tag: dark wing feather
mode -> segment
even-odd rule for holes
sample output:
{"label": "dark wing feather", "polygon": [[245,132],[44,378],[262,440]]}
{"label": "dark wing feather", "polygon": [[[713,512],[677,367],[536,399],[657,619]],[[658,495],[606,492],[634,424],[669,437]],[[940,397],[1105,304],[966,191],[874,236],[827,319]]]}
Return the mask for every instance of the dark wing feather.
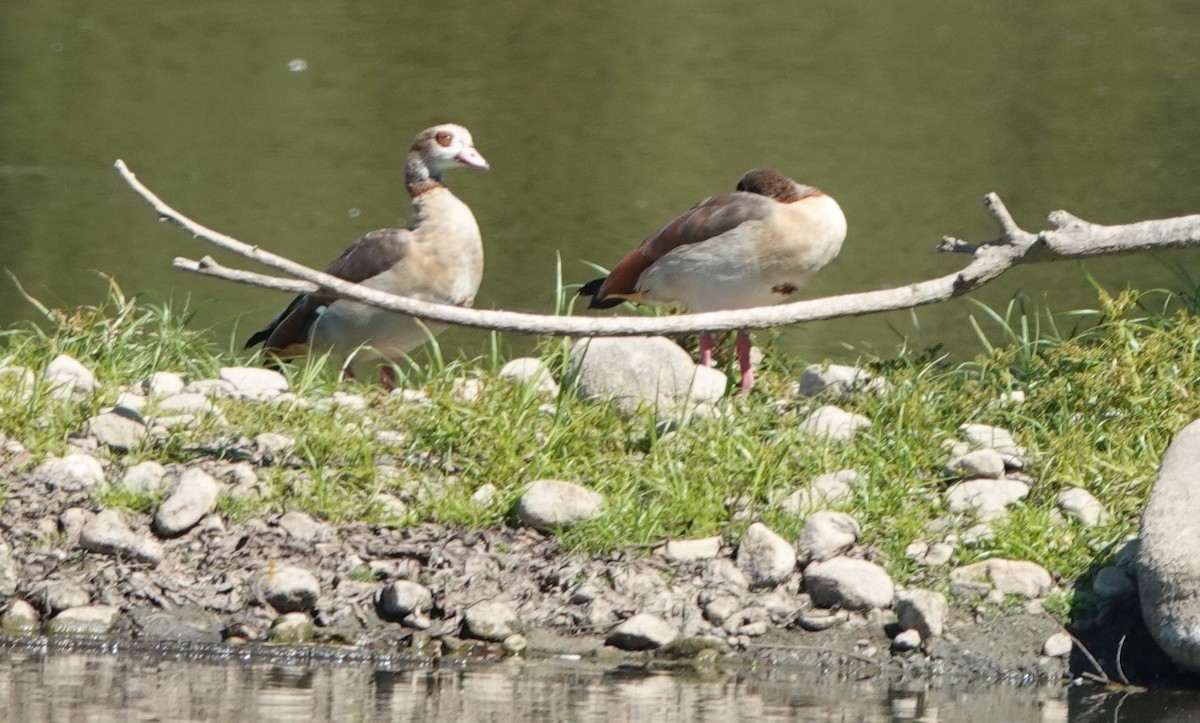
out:
{"label": "dark wing feather", "polygon": [[634,293],[640,275],[656,261],[680,246],[698,243],[721,235],[746,222],[767,218],[774,211],[775,201],[755,193],[733,192],[710,197],[676,218],[648,238],[636,249],[624,257],[611,271],[607,278],[590,282],[581,289],[580,294],[586,294],[589,290],[594,296],[590,308],[607,308],[620,303],[620,299],[607,299],[609,295]]}
{"label": "dark wing feather", "polygon": [[[379,229],[366,234],[351,245],[325,269],[325,273],[356,283],[366,281],[398,263],[405,254],[412,233],[406,229]],[[244,348],[264,342],[267,350],[280,351],[297,344],[306,345],[309,331],[321,308],[336,300],[338,296],[322,291],[301,295],[292,300],[280,315],[267,326],[250,337]]]}

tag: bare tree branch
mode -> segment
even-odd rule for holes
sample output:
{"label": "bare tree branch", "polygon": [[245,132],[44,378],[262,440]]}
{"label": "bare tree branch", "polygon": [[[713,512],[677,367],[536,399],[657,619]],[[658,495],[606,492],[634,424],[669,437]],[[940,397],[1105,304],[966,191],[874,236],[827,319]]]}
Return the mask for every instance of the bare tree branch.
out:
{"label": "bare tree branch", "polygon": [[797,323],[906,309],[948,300],[984,286],[1016,264],[1195,246],[1200,245],[1200,215],[1111,226],[1094,225],[1061,210],[1049,214],[1054,229],[1034,234],[1020,229],[996,193],[984,197],[985,208],[996,222],[1001,235],[993,241],[975,244],[947,237],[938,245],[938,250],[972,254],[973,258],[960,272],[900,287],[795,302],[776,306],[664,317],[613,317],[595,318],[552,316],[496,310],[478,310],[424,302],[363,287],[323,273],[205,227],[170,207],[138,180],[121,159],[114,165],[132,189],[152,206],[162,220],[169,221],[207,242],[302,280],[283,279],[226,267],[207,256],[199,262],[183,258],[174,259],[176,268],[232,281],[294,293],[311,293],[319,288],[370,305],[434,321],[492,330],[563,336],[621,336],[778,327]]}

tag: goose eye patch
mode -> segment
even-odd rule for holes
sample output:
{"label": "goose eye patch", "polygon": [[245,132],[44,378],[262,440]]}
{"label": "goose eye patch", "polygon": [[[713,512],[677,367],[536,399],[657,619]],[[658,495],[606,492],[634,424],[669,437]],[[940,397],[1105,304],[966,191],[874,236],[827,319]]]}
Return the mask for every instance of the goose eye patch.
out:
{"label": "goose eye patch", "polygon": [[440,132],[435,135],[435,139],[438,144],[443,147],[450,147],[452,140],[452,135],[447,132]]}

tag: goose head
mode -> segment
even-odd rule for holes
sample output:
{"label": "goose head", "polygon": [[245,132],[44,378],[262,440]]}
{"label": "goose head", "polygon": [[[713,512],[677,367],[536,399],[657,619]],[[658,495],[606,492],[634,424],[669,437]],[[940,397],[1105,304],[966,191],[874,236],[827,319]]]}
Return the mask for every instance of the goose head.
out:
{"label": "goose head", "polygon": [[464,166],[486,170],[490,167],[485,159],[475,148],[471,134],[465,127],[455,124],[441,124],[422,131],[414,140],[409,153],[410,160],[415,160],[425,167],[430,177],[438,179],[445,170],[458,166]]}
{"label": "goose head", "polygon": [[803,190],[798,184],[789,178],[771,169],[758,169],[747,172],[739,181],[735,190],[762,195],[782,203],[789,203],[796,200],[804,195]]}

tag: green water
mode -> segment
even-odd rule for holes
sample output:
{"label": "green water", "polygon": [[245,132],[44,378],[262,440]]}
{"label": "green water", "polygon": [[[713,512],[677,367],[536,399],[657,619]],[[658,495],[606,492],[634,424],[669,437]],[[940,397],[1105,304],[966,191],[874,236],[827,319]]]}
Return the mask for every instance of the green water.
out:
{"label": "green water", "polygon": [[[233,2],[9,0],[0,5],[0,261],[33,295],[53,305],[99,301],[106,285],[94,272],[112,274],[127,292],[147,291],[204,304],[198,320],[224,337],[256,328],[287,300],[281,295],[183,274],[169,267],[173,256],[208,254],[205,245],[157,221],[110,168],[120,156],[169,203],[212,227],[321,267],[362,232],[405,220],[408,205],[400,180],[402,157],[414,132],[443,119],[466,123],[494,170],[488,173],[458,172],[449,183],[474,209],[485,236],[487,266],[479,306],[544,312],[551,309],[558,257],[567,282],[591,278],[584,260],[608,265],[670,217],[711,193],[730,189],[744,170],[767,165],[826,190],[843,204],[851,229],[841,257],[802,293],[807,297],[887,287],[948,273],[965,262],[932,250],[945,233],[978,240],[994,235],[978,199],[997,190],[1023,225],[1035,229],[1055,207],[1107,224],[1199,211],[1200,5],[1178,2],[835,3],[605,2]],[[891,352],[904,334],[914,347],[940,342],[963,354],[978,350],[966,318],[976,307],[960,300],[918,311],[919,332],[907,312],[788,329],[785,342],[808,357],[851,358],[861,351]],[[1109,286],[1179,286],[1164,261],[1196,267],[1197,253],[1018,268],[975,297],[1000,306],[1020,290],[1060,311],[1095,305],[1085,271]],[[0,324],[34,315],[7,278],[0,278]],[[448,335],[449,344],[477,350],[487,336],[462,330]]]}

